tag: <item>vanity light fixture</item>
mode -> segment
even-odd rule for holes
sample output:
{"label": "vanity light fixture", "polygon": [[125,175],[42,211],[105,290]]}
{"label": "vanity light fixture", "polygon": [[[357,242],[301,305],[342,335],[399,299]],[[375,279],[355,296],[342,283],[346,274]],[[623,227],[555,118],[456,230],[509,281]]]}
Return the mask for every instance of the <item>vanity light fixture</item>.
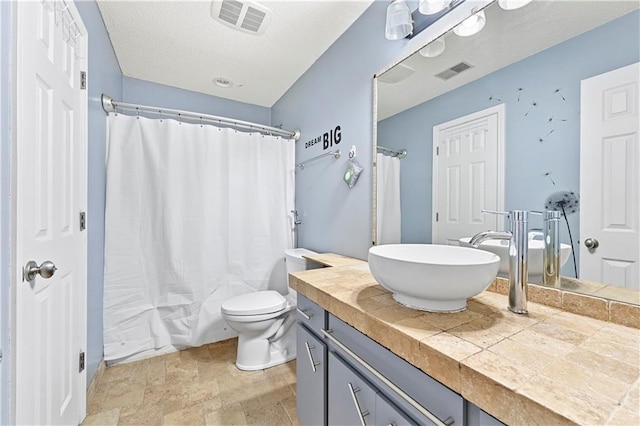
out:
{"label": "vanity light fixture", "polygon": [[426,46],[419,50],[420,55],[427,58],[433,58],[438,56],[444,52],[446,45],[445,46],[444,36],[434,40]]}
{"label": "vanity light fixture", "polygon": [[486,21],[484,10],[475,13],[466,19],[457,26],[453,30],[456,35],[464,37],[472,36],[480,31],[484,28]]}
{"label": "vanity light fixture", "polygon": [[430,15],[435,14],[450,6],[451,0],[420,0],[419,7],[419,12],[425,15]]}
{"label": "vanity light fixture", "polygon": [[533,0],[498,0],[498,3],[501,8],[505,10],[514,10],[522,7],[530,3]]}
{"label": "vanity light fixture", "polygon": [[413,29],[413,24],[411,16],[411,12],[405,1],[406,0],[393,0],[387,8],[386,18],[385,37],[389,40],[398,40],[406,37],[412,33]]}
{"label": "vanity light fixture", "polygon": [[[418,7],[412,12],[410,12],[405,0],[393,0],[387,9],[385,37],[389,40],[397,40],[403,38],[411,39],[415,37],[427,28],[452,11],[467,0],[420,0]],[[416,4],[416,0],[412,1]]]}

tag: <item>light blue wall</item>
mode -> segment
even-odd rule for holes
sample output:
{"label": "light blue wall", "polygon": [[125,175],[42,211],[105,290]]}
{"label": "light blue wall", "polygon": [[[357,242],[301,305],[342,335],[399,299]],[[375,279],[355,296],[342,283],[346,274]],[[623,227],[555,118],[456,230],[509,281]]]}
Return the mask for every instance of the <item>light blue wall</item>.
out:
{"label": "light blue wall", "polygon": [[10,310],[9,269],[10,216],[9,211],[10,201],[9,197],[10,169],[10,109],[11,105],[10,88],[10,67],[11,23],[10,19],[12,5],[8,2],[0,2],[0,139],[0,342],[3,358],[0,364],[0,424],[8,424],[9,381],[10,369],[9,334],[9,314]]}
{"label": "light blue wall", "polygon": [[122,75],[99,10],[95,1],[79,1],[76,5],[89,34],[88,59],[89,63],[88,76],[88,95],[89,99],[88,120],[88,204],[87,219],[88,245],[87,328],[87,385],[91,381],[102,359],[103,351],[103,320],[102,315],[104,255],[104,224],[106,125],[105,114],[102,108],[100,97],[103,92],[117,99],[122,98]]}
{"label": "light blue wall", "polygon": [[[410,153],[401,163],[402,241],[408,243],[431,242],[432,127],[436,125],[500,103],[488,100],[492,96],[506,103],[506,164],[505,209],[539,210],[544,208],[545,199],[550,193],[560,190],[579,190],[580,106],[580,80],[640,61],[640,12],[633,12],[614,21],[546,50],[453,91],[382,121],[378,125],[378,143],[391,148],[407,148]],[[579,214],[568,215],[575,243],[579,238]],[[573,264],[569,261],[562,272],[566,275],[573,275]],[[569,242],[564,225],[562,241]],[[534,218],[533,226],[541,226]],[[543,175],[551,170],[550,178]],[[531,107],[532,102],[536,102],[538,107]],[[525,89],[519,95],[518,88]]]}
{"label": "light blue wall", "polygon": [[213,96],[146,81],[125,76],[123,80],[124,102],[191,111],[220,116],[269,125],[271,124],[271,113],[270,108],[244,103]]}
{"label": "light blue wall", "polygon": [[[300,128],[303,134],[296,146],[296,158],[298,162],[324,153],[322,142],[305,149],[305,143],[340,125],[342,131],[341,144],[328,149],[339,148],[344,155],[339,159],[328,158],[310,164],[296,174],[296,206],[301,216],[302,224],[299,229],[299,245],[321,252],[333,252],[364,259],[371,245],[372,141],[372,128],[373,76],[387,66],[410,53],[422,44],[425,37],[440,34],[441,28],[449,24],[450,18],[443,19],[412,40],[389,41],[384,38],[385,16],[389,1],[375,1],[353,25],[333,44],[272,108],[272,118],[274,123],[283,123],[285,128]],[[357,158],[364,169],[356,186],[350,190],[342,179],[348,160],[347,154],[353,144],[357,149]],[[453,12],[466,13],[461,6]]]}

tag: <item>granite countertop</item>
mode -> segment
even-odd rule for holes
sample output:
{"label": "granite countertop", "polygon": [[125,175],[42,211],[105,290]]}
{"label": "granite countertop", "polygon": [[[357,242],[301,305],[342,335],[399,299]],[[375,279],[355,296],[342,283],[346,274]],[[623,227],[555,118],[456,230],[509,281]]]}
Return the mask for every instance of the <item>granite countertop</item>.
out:
{"label": "granite countertop", "polygon": [[367,262],[333,254],[319,254],[306,257],[330,267],[293,273],[290,282],[291,287],[355,328],[505,423],[510,424],[589,424],[640,425],[640,329],[586,317],[555,307],[529,302],[529,315],[517,315],[507,310],[507,297],[489,290],[469,300],[467,310],[452,314],[423,312],[401,306],[392,299],[391,293],[379,286],[369,271]]}

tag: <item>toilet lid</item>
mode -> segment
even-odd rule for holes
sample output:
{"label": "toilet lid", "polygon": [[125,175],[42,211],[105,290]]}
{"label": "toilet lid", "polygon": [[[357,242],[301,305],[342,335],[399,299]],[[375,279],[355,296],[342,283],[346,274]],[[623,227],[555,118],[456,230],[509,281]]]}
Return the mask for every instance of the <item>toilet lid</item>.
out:
{"label": "toilet lid", "polygon": [[270,291],[260,291],[236,296],[227,300],[222,304],[221,309],[223,313],[231,315],[252,315],[272,313],[277,312],[284,309],[287,304],[286,300],[281,294],[276,291],[268,290]]}

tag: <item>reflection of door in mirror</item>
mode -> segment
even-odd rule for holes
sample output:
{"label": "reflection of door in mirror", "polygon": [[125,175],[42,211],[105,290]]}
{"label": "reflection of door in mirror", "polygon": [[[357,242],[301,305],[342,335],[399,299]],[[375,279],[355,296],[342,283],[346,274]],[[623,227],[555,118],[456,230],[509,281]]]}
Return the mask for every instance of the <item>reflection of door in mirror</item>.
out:
{"label": "reflection of door in mirror", "polygon": [[640,181],[639,117],[640,103],[640,64],[637,63],[581,81],[581,167],[580,188],[582,203],[580,222],[580,234],[583,241],[580,248],[581,263],[580,278],[603,282],[640,290],[640,201],[639,197]]}
{"label": "reflection of door in mirror", "polygon": [[502,229],[502,221],[492,214],[483,214],[483,210],[495,211],[504,209],[504,186],[503,182],[504,168],[503,152],[504,136],[504,103],[433,127],[433,144],[434,148],[433,167],[433,213],[432,242],[438,244],[459,245],[459,239],[465,237],[469,238],[481,231]]}

